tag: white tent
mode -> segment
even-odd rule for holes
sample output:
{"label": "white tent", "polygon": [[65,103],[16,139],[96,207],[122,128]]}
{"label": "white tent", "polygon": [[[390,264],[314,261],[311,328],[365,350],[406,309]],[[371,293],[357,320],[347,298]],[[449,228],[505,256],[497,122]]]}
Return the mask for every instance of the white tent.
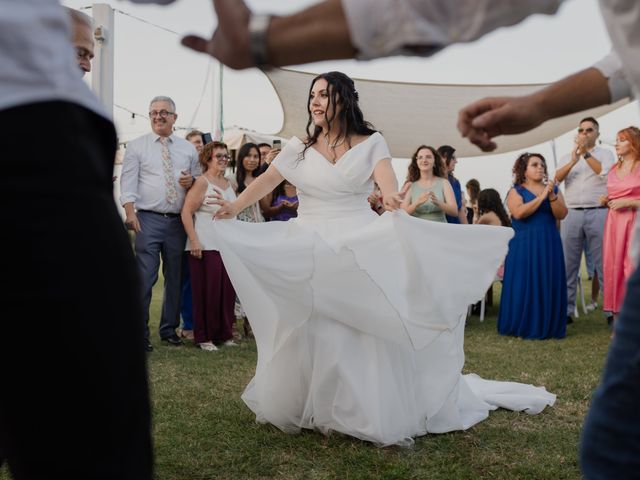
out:
{"label": "white tent", "polygon": [[223,140],[227,145],[230,150],[237,150],[245,143],[249,142],[258,144],[261,143],[267,143],[272,145],[274,140],[279,139],[284,147],[288,139],[275,135],[271,135],[258,132],[241,127],[233,126],[234,127],[225,128],[223,135]]}
{"label": "white tent", "polygon": [[[419,144],[439,145],[448,144],[455,147],[458,157],[468,157],[484,155],[479,149],[461,137],[456,127],[458,111],[467,104],[482,98],[492,96],[513,96],[526,94],[544,87],[544,84],[515,85],[456,85],[389,82],[355,79],[355,85],[359,95],[361,107],[365,116],[385,137],[394,158],[409,158]],[[274,69],[265,72],[280,100],[284,113],[284,121],[278,135],[288,138],[295,136],[302,138],[306,135],[304,130],[308,117],[306,106],[310,83],[316,74],[284,69]],[[551,140],[575,128],[580,119],[586,116],[599,117],[628,103],[629,98],[613,104],[570,115],[550,121],[527,133],[500,137],[498,143],[498,149],[490,154],[502,153],[525,148]]]}

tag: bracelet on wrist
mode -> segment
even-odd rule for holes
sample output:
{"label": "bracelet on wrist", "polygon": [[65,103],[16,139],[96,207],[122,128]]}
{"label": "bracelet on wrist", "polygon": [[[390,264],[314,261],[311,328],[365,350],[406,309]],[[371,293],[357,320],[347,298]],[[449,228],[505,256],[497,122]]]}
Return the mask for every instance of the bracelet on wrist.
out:
{"label": "bracelet on wrist", "polygon": [[271,15],[263,14],[252,14],[250,18],[248,27],[249,39],[249,45],[250,53],[256,67],[267,69],[271,66],[269,61],[267,47],[267,33],[272,17]]}

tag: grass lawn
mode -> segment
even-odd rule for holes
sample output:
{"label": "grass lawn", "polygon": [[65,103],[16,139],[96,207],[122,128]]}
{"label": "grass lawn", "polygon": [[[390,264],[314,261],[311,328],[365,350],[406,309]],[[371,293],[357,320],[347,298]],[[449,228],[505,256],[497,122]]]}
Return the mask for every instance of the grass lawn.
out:
{"label": "grass lawn", "polygon": [[[253,415],[240,399],[243,389],[252,376],[256,358],[255,342],[245,340],[236,348],[223,348],[217,352],[205,352],[190,345],[177,348],[161,345],[156,336],[162,289],[156,285],[152,314],[155,351],[149,357],[149,368],[152,388],[156,474],[159,480],[234,479],[503,479],[581,479],[577,459],[577,447],[582,424],[594,389],[598,382],[608,346],[610,334],[600,310],[577,319],[563,340],[528,341],[497,335],[496,330],[497,306],[489,307],[484,323],[474,316],[467,320],[465,372],[473,372],[490,379],[519,381],[544,386],[559,397],[555,405],[536,416],[500,410],[491,413],[490,418],[467,431],[419,437],[412,449],[378,448],[368,443],[338,434],[327,437],[315,432],[287,435],[272,426],[255,424]],[[590,284],[585,280],[585,290],[590,292]],[[0,478],[8,478],[6,472],[0,472]],[[495,297],[498,304],[499,287]]]}

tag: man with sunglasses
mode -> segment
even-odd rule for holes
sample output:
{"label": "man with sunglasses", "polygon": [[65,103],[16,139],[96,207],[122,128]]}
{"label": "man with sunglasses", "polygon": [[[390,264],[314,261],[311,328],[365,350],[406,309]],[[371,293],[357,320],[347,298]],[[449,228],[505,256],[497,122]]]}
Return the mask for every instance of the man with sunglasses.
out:
{"label": "man with sunglasses", "polygon": [[599,197],[607,195],[607,174],[615,161],[613,153],[596,144],[599,134],[599,124],[595,118],[588,117],[581,120],[575,139],[575,143],[571,152],[561,158],[556,173],[556,182],[565,182],[565,199],[569,212],[561,225],[561,235],[563,246],[567,279],[567,323],[573,323],[571,315],[575,312],[577,283],[583,250],[587,251],[593,262],[598,279],[602,281],[602,242],[607,209],[600,205]]}
{"label": "man with sunglasses", "polygon": [[177,118],[175,104],[170,97],[158,96],[151,101],[149,114],[152,131],[128,143],[124,157],[121,178],[121,201],[126,213],[125,225],[136,233],[135,244],[136,261],[139,270],[142,296],[145,334],[144,348],[149,352],[153,350],[148,326],[149,312],[153,286],[157,280],[161,256],[163,265],[164,283],[164,295],[159,330],[161,340],[174,347],[183,343],[176,333],[180,317],[183,255],[186,237],[180,216],[186,193],[193,183],[194,176],[200,172],[196,149],[190,142],[173,134],[173,127]]}

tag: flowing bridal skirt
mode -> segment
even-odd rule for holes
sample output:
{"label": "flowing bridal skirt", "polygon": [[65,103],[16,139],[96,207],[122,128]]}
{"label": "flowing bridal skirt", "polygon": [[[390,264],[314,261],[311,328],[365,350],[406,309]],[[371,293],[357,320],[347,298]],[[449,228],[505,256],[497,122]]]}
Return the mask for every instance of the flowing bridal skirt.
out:
{"label": "flowing bridal skirt", "polygon": [[505,255],[512,230],[503,227],[446,225],[413,218],[400,211],[373,218],[367,215],[342,215],[339,219],[317,217],[262,224],[216,220],[215,232],[226,269],[251,322],[258,349],[256,372],[242,397],[259,422],[268,422],[291,434],[303,428],[339,432],[382,445],[410,445],[418,435],[466,429],[488,417],[488,411],[501,407],[534,414],[553,404],[556,396],[539,387],[510,382],[486,381],[475,375],[460,375],[464,364],[463,340],[467,306],[483,297]]}

